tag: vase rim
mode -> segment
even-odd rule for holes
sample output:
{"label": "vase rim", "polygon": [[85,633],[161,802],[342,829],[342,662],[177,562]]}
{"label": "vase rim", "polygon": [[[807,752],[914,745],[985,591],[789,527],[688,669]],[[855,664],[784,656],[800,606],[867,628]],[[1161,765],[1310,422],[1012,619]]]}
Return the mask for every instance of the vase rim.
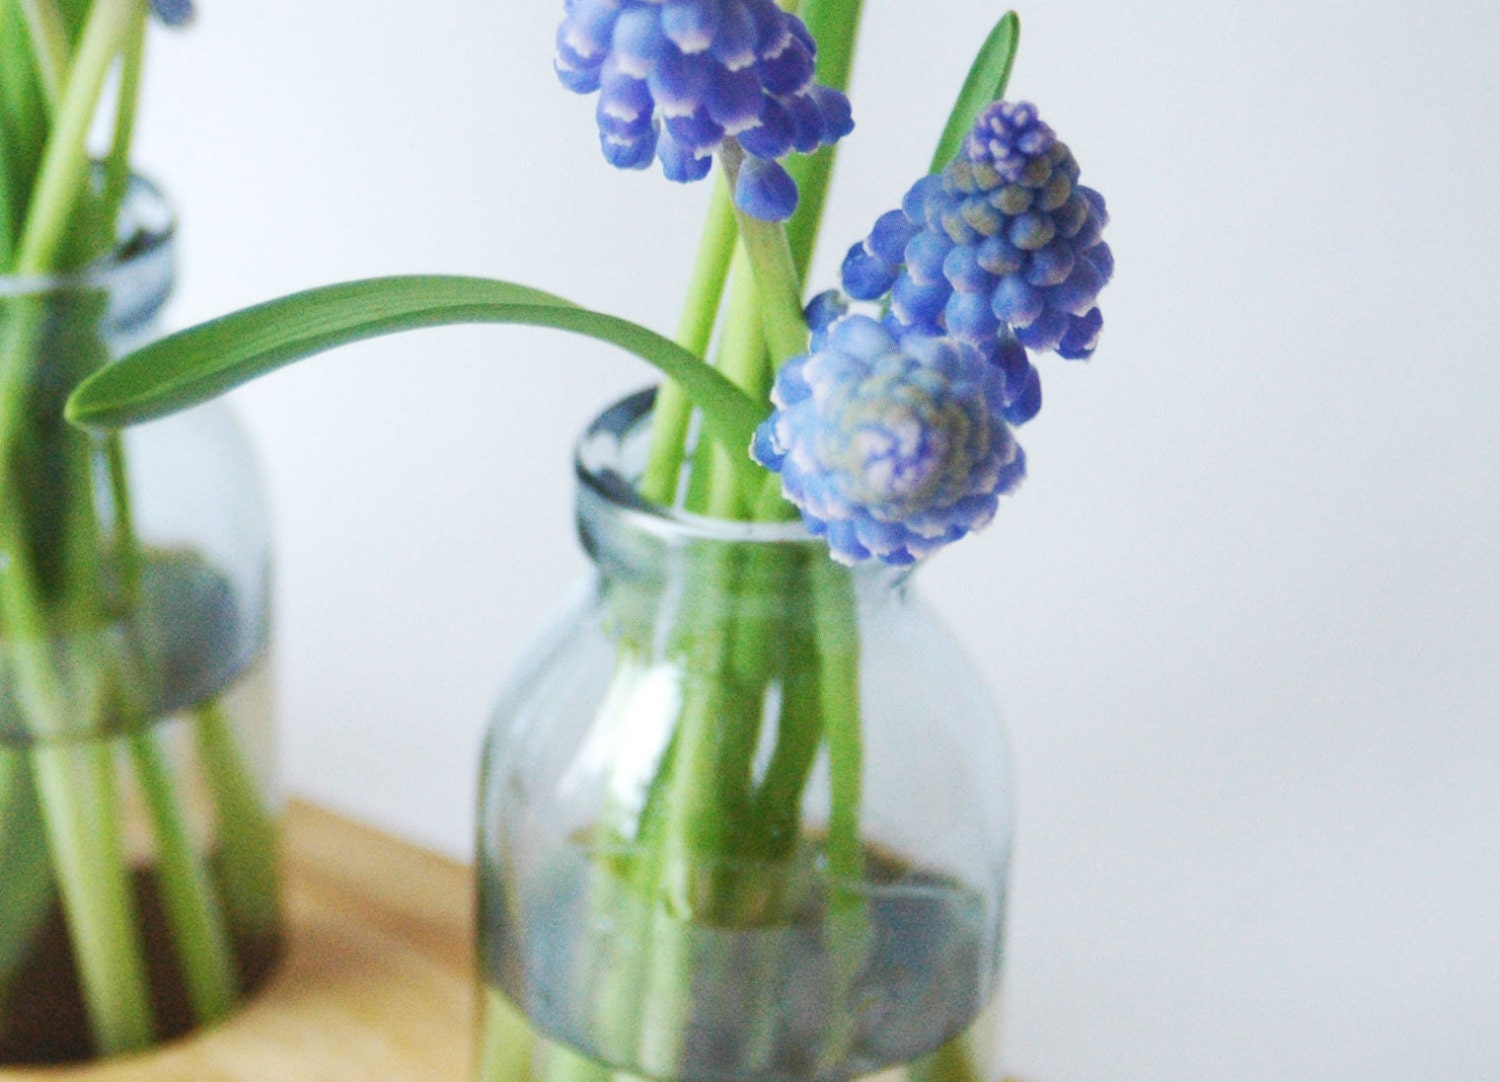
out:
{"label": "vase rim", "polygon": [[601,500],[613,514],[624,518],[631,527],[664,539],[734,543],[827,546],[818,538],[810,534],[801,521],[773,522],[752,522],[715,518],[656,503],[641,496],[635,487],[631,469],[622,459],[631,435],[640,436],[641,422],[650,415],[657,391],[653,386],[622,398],[601,412],[587,427],[575,447],[574,468],[579,487]]}
{"label": "vase rim", "polygon": [[120,213],[123,236],[118,235],[110,250],[89,263],[75,270],[43,275],[13,275],[0,273],[0,298],[17,298],[81,288],[109,288],[115,278],[171,246],[175,240],[178,224],[176,215],[165,195],[157,184],[141,174],[132,173]]}

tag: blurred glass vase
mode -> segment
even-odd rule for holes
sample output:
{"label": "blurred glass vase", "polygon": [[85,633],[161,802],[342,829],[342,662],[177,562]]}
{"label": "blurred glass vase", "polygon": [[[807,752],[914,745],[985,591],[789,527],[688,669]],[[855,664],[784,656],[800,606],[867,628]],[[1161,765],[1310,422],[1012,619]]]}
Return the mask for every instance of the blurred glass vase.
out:
{"label": "blurred glass vase", "polygon": [[634,495],[652,403],[648,392],[606,411],[586,433],[578,451],[578,529],[594,571],[567,615],[507,684],[484,753],[479,848],[483,1082],[558,1082],[615,1077],[781,1082],[870,1076],[958,1082],[998,1078],[995,1025],[1012,828],[1011,789],[1003,731],[987,691],[952,639],[912,593],[909,569],[839,566],[800,524],[732,523],[661,508]]}
{"label": "blurred glass vase", "polygon": [[65,423],[61,409],[71,387],[99,366],[151,338],[173,282],[173,220],[158,191],[137,178],[126,199],[114,252],[80,272],[46,279],[0,278],[0,1065],[67,1062],[141,1048],[222,1016],[269,974],[280,925],[269,686],[266,677],[268,539],[265,513],[253,457],[226,409],[216,405],[145,426],[125,436],[95,439]]}

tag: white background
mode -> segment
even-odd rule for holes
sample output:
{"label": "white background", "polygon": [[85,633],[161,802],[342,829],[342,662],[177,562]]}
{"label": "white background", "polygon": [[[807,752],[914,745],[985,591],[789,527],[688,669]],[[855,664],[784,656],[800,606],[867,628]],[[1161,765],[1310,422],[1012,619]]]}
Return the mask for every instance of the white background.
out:
{"label": "white background", "polygon": [[[1491,1],[1046,2],[1030,5],[1012,95],[1036,101],[1111,203],[1119,276],[1105,296],[1106,333],[1092,365],[1046,364],[1047,408],[1023,433],[1032,475],[989,533],[944,555],[920,577],[992,681],[1013,728],[1022,813],[1007,989],[1009,1058],[1035,1081],[1500,1079],[1500,435],[1495,289],[1500,285],[1500,6]],[[592,135],[592,103],[563,92],[548,67],[561,1],[204,0],[200,24],[186,36],[155,36],[139,158],[175,197],[184,223],[176,325],[306,286],[387,272],[446,271],[515,278],[671,331],[708,192],[606,167]],[[275,511],[284,768],[290,788],[461,856],[469,850],[478,741],[502,674],[584,566],[571,536],[570,443],[593,411],[651,377],[640,362],[574,337],[487,328],[423,333],[349,349],[263,381],[236,398],[261,449]],[[853,94],[860,127],[845,148],[815,282],[832,286],[839,255],[921,172],[972,51],[1002,8],[980,0],[867,0],[867,30]]]}

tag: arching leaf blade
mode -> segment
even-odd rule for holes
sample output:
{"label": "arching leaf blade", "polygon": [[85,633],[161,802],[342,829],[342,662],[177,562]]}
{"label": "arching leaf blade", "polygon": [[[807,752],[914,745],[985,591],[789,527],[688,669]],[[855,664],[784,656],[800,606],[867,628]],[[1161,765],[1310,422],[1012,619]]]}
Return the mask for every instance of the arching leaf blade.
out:
{"label": "arching leaf blade", "polygon": [[993,102],[1004,97],[1014,63],[1020,36],[1020,22],[1017,14],[1012,10],[1000,19],[977,54],[942,134],[930,168],[930,173],[938,173],[949,164],[960,151],[964,140],[981,112]]}
{"label": "arching leaf blade", "polygon": [[507,282],[455,276],[402,276],[366,280],[319,288],[257,305],[161,339],[97,372],[75,390],[67,405],[68,420],[89,428],[116,428],[159,417],[203,402],[258,377],[340,345],[424,327],[479,323],[513,324],[556,328],[612,343],[645,360],[682,385],[703,411],[714,434],[736,448],[746,448],[766,410],[698,357],[663,336],[627,320],[582,308],[548,293]]}

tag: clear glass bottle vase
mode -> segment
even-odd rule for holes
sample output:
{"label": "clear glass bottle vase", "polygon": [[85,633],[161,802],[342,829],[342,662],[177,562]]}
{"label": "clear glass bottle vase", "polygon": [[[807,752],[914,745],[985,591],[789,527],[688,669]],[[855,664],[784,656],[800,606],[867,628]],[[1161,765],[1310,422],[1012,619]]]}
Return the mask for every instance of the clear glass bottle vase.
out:
{"label": "clear glass bottle vase", "polygon": [[480,1073],[483,1082],[605,1082],[609,1077],[782,1082],[853,1078],[895,1071],[915,1082],[978,1082],[998,1077],[996,1015],[1012,825],[1008,760],[1001,724],[986,688],[931,612],[914,597],[909,574],[886,568],[843,569],[797,525],[754,525],[708,520],[642,503],[630,485],[644,454],[649,392],[610,409],[586,432],[578,454],[578,529],[595,569],[574,603],[504,690],[483,755],[478,856],[482,1003]]}
{"label": "clear glass bottle vase", "polygon": [[278,940],[277,830],[267,653],[268,529],[254,458],[227,409],[208,406],[104,441],[75,430],[61,416],[67,393],[89,371],[152,337],[173,280],[173,219],[155,188],[137,178],[125,200],[117,250],[81,273],[43,280],[0,277],[0,1064],[62,1063],[140,1049],[222,1016],[268,976]]}

